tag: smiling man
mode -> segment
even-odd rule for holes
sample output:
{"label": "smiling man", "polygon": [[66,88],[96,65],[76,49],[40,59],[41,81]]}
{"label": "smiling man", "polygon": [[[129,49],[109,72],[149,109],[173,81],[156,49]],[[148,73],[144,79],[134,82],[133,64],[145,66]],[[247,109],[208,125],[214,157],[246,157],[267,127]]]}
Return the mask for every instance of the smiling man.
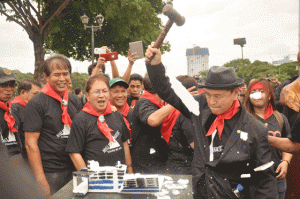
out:
{"label": "smiling man", "polygon": [[127,103],[127,91],[128,85],[123,79],[119,78],[115,78],[109,81],[110,91],[110,101],[112,105],[116,107],[118,111],[122,113],[126,118],[126,119],[130,124],[131,122],[132,110]]}
{"label": "smiling man", "polygon": [[53,194],[66,184],[70,180],[72,179],[72,172],[74,169],[72,162],[68,154],[65,150],[69,134],[70,134],[70,126],[74,117],[81,109],[77,97],[68,93],[68,86],[70,81],[71,65],[68,59],[62,55],[55,55],[44,61],[44,73],[47,83],[39,94],[38,94],[28,102],[25,111],[25,117],[23,129],[25,132],[25,144],[30,165],[35,175],[37,182],[45,192],[47,194]]}
{"label": "smiling man", "polygon": [[[273,166],[269,166],[259,172],[254,172],[254,168],[258,167],[271,162],[271,153],[267,137],[267,130],[265,126],[249,113],[246,110],[237,99],[239,88],[242,84],[243,80],[237,77],[233,68],[212,66],[208,73],[206,82],[200,85],[205,88],[205,93],[195,97],[196,103],[199,103],[200,114],[198,116],[191,112],[171,87],[168,76],[166,78],[164,67],[161,61],[161,53],[159,49],[152,48],[149,46],[146,53],[147,58],[153,57],[150,63],[146,64],[148,73],[152,84],[158,95],[164,100],[176,108],[185,116],[191,119],[194,127],[194,148],[193,171],[194,198],[250,198],[250,186],[254,183],[256,188],[254,198],[276,198],[277,192],[275,175]],[[236,192],[239,192],[237,197]]]}

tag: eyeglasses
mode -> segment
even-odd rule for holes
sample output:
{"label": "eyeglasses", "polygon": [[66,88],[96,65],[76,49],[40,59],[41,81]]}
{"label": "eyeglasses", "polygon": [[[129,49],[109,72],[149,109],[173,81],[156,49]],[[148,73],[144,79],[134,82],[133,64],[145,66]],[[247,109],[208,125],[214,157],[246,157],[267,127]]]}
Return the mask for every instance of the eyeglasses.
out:
{"label": "eyeglasses", "polygon": [[8,82],[0,84],[0,87],[3,88],[7,88],[8,86],[12,88],[15,88],[17,86],[16,82]]}
{"label": "eyeglasses", "polygon": [[101,92],[100,90],[97,90],[92,92],[94,95],[100,95],[101,93],[105,94],[108,93],[108,90],[104,90]]}

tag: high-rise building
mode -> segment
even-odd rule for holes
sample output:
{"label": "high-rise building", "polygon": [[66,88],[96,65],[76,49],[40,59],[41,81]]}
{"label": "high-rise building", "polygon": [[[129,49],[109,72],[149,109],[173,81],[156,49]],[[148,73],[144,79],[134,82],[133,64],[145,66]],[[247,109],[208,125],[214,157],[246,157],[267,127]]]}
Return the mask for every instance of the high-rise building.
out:
{"label": "high-rise building", "polygon": [[208,48],[201,48],[198,46],[196,46],[190,49],[186,49],[187,63],[187,74],[191,76],[200,74],[198,73],[209,69],[209,52]]}

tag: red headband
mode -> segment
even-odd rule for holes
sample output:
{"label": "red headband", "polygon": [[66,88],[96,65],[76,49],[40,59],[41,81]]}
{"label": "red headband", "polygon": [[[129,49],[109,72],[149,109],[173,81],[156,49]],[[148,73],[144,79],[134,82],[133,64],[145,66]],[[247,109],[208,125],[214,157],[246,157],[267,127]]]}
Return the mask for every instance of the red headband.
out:
{"label": "red headband", "polygon": [[259,89],[263,89],[263,87],[262,82],[258,82],[254,84],[250,89],[250,91]]}

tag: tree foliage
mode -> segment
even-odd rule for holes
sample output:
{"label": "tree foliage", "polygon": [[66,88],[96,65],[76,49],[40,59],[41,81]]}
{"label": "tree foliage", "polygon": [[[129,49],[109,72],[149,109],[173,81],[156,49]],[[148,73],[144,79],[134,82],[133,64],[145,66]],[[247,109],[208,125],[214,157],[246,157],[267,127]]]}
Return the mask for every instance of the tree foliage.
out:
{"label": "tree foliage", "polygon": [[281,82],[282,82],[288,79],[292,76],[296,76],[299,72],[296,70],[297,62],[286,63],[278,66],[275,66],[267,62],[257,60],[252,63],[239,68],[237,72],[237,76],[241,78],[242,78],[244,73],[244,80],[247,84],[249,83],[251,79],[262,78],[268,78],[275,77]]}
{"label": "tree foliage", "polygon": [[[91,29],[85,30],[80,18],[85,13],[91,20],[90,24],[96,25],[95,18],[100,12],[105,18],[101,31],[95,31],[95,47],[107,46],[122,55],[126,55],[128,50],[129,42],[143,40],[144,48],[157,38],[163,27],[163,25],[158,15],[162,13],[162,9],[165,4],[173,1],[171,0],[166,1],[162,0],[74,0],[4,0],[0,2],[0,14],[5,15],[8,21],[17,23],[26,31],[34,45],[35,65],[35,69],[34,76],[37,81],[41,81],[43,78],[42,65],[46,52],[51,53],[60,53],[78,60],[90,60],[91,54]],[[162,47],[162,51],[170,51],[170,45],[167,41]]]}
{"label": "tree foliage", "polygon": [[74,72],[71,74],[72,84],[72,90],[74,94],[74,92],[75,88],[80,87],[82,90],[84,94],[85,86],[85,85],[88,79],[88,74],[86,73],[82,73]]}
{"label": "tree foliage", "polygon": [[19,0],[4,0],[0,2],[0,14],[7,16],[7,21],[14,22],[21,26],[27,33],[29,37],[29,39],[33,42],[35,59],[35,71],[34,76],[37,81],[43,81],[42,69],[42,65],[44,58],[46,52],[44,48],[45,43],[44,42],[50,31],[53,27],[54,21],[62,17],[63,16],[62,12],[68,4],[69,0]]}
{"label": "tree foliage", "polygon": [[229,62],[224,64],[223,66],[226,67],[232,67],[236,70],[234,71],[238,71],[238,69],[244,65],[250,65],[251,63],[249,59],[243,59],[245,60],[240,59],[237,59],[233,60]]}
{"label": "tree foliage", "polygon": [[[91,34],[92,30],[88,28],[85,30],[80,18],[81,16],[85,14],[89,17],[90,21],[88,25],[98,25],[95,20],[96,16],[100,13],[105,17],[101,30],[95,31],[94,35],[95,39],[95,47],[107,46],[113,51],[117,51],[118,54],[127,55],[130,42],[139,41],[143,41],[144,49],[153,41],[155,41],[157,37],[160,33],[162,28],[162,24],[160,19],[156,15],[161,14],[164,3],[160,0],[152,1],[154,0],[118,0],[114,1],[106,0],[97,0],[92,1],[88,0],[78,1],[71,1],[65,10],[66,15],[62,19],[57,21],[46,39],[46,47],[57,53],[63,54],[69,57],[72,57],[77,60],[91,60]],[[162,51],[169,50],[170,46],[169,43],[165,43],[162,48]]]}

